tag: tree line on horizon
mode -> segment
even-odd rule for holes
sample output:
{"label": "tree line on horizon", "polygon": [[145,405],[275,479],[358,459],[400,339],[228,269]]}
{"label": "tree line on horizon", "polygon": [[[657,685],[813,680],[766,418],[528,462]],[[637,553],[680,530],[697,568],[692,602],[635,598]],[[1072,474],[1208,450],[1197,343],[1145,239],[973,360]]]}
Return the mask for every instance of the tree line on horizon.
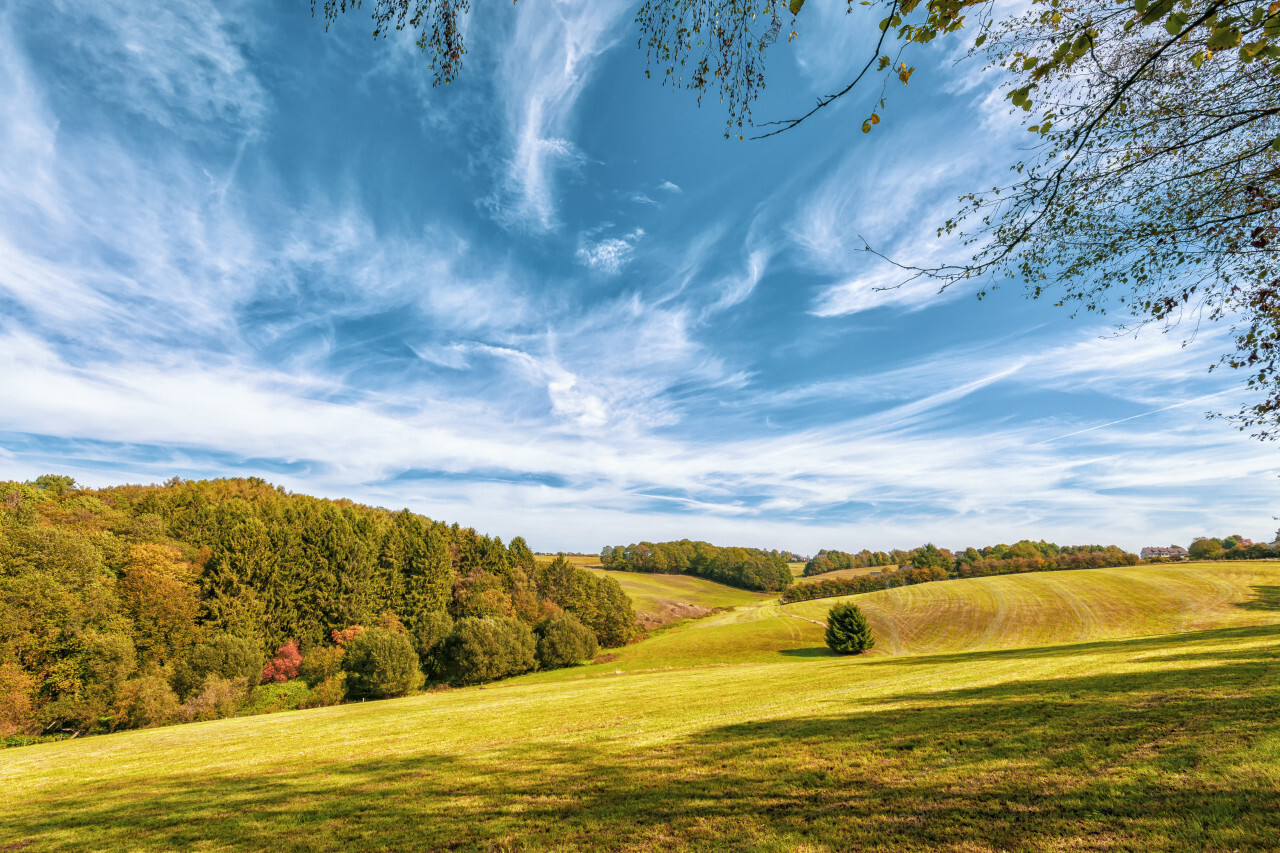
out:
{"label": "tree line on horizon", "polygon": [[0,482],[0,735],[91,732],[408,693],[427,682],[468,684],[594,658],[597,646],[620,647],[638,631],[631,602],[616,580],[574,567],[562,558],[540,563],[521,537],[503,540],[414,514],[289,493],[258,478],[186,481],[80,490],[69,477],[46,476],[27,483]]}
{"label": "tree line on horizon", "polygon": [[782,591],[794,581],[786,557],[795,556],[787,552],[740,547],[718,547],[706,542],[686,540],[665,542],[642,542],[625,546],[605,546],[600,554],[601,565],[608,569],[649,573],[686,574],[745,589],[757,591]]}
{"label": "tree line on horizon", "polygon": [[[908,551],[874,552],[868,550],[852,553],[830,550],[821,551],[805,565],[804,576],[819,578],[811,582],[794,586],[784,591],[781,600],[785,603],[877,591],[894,587],[952,579],[981,577],[1017,573],[1138,565],[1141,558],[1116,546],[1089,545],[1063,546],[1043,541],[1022,540],[1012,545],[1000,544],[979,549],[971,547],[958,554],[930,543]],[[821,575],[835,571],[883,566],[883,571],[851,577],[822,578]]]}

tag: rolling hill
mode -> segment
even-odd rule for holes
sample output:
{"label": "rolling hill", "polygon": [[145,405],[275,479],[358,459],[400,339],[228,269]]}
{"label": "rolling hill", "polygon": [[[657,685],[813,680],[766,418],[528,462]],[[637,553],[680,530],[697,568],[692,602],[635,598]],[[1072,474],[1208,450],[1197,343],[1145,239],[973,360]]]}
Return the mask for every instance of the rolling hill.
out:
{"label": "rolling hill", "polygon": [[565,849],[638,850],[1274,850],[1280,827],[1280,563],[1213,564],[1050,573],[946,582],[857,596],[882,640],[873,654],[838,658],[822,647],[820,622],[831,599],[786,606],[759,599],[671,628],[621,651],[613,662],[403,699],[125,733],[0,752],[0,781],[9,796],[0,816],[0,849],[79,850],[532,850]]}

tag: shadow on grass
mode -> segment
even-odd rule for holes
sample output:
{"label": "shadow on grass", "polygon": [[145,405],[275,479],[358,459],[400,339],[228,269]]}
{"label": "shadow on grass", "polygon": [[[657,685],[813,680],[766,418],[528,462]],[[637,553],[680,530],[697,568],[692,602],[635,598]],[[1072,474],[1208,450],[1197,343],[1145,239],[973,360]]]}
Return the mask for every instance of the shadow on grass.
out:
{"label": "shadow on grass", "polygon": [[824,646],[818,646],[793,649],[788,649],[780,650],[779,654],[789,657],[802,658],[830,658],[839,657],[836,653]]}
{"label": "shadow on grass", "polygon": [[1181,643],[1198,645],[1252,638],[1272,638],[1280,640],[1280,624],[1272,624],[1157,635],[1145,637],[1005,649],[954,652],[926,655],[908,655],[870,658],[865,665],[887,667],[913,667],[964,662],[1027,660],[1058,657],[1075,657],[1097,651],[1131,651],[1136,656]]}
{"label": "shadow on grass", "polygon": [[[141,850],[197,847],[236,851],[463,849],[723,850],[848,849],[875,850],[1273,850],[1280,835],[1280,793],[1275,766],[1253,753],[1280,726],[1280,691],[1275,676],[1275,646],[1239,650],[1229,663],[1215,659],[1214,639],[1276,638],[1275,628],[1202,632],[1194,636],[1207,650],[1194,665],[1146,672],[1005,683],[979,688],[903,694],[871,703],[836,704],[832,714],[726,725],[640,747],[607,730],[575,743],[549,741],[439,755],[424,741],[418,755],[314,762],[281,746],[277,764],[241,774],[221,769],[196,776],[159,768],[131,788],[111,780],[76,784],[0,811],[0,843],[30,840],[33,849]],[[1154,646],[1148,639],[1099,645],[1142,652]],[[867,662],[868,666],[896,666],[893,659]],[[983,661],[990,653],[949,657]]]}
{"label": "shadow on grass", "polygon": [[1247,601],[1238,603],[1234,606],[1244,609],[1266,611],[1280,611],[1280,586],[1268,585],[1251,587],[1255,597]]}

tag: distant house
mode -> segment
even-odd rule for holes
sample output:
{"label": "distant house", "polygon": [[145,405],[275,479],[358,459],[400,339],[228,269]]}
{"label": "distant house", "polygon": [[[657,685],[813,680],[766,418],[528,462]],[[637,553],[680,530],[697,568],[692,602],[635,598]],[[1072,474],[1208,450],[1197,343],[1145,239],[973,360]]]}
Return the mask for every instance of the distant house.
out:
{"label": "distant house", "polygon": [[1188,557],[1188,551],[1180,546],[1172,545],[1168,547],[1144,547],[1140,552],[1140,558],[1145,559],[1158,557],[1163,558],[1184,559]]}

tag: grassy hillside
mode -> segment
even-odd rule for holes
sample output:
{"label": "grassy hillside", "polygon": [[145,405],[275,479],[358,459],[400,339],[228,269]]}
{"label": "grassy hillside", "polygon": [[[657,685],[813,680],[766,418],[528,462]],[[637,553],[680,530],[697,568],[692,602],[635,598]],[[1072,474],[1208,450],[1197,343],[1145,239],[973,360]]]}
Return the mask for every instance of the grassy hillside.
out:
{"label": "grassy hillside", "polygon": [[785,606],[785,612],[821,621],[833,602],[847,600],[858,604],[867,614],[878,639],[879,653],[920,654],[1043,645],[1149,635],[1235,625],[1250,625],[1271,620],[1266,610],[1238,606],[1277,580],[1277,563],[1265,562],[1177,564],[1013,575],[915,585],[845,598],[816,600]]}
{"label": "grassy hillside", "polygon": [[701,617],[714,610],[762,603],[776,597],[773,593],[754,592],[724,585],[688,575],[611,571],[596,568],[588,570],[617,580],[631,599],[641,623],[651,629],[684,619]]}
{"label": "grassy hillside", "polygon": [[[809,577],[797,576],[797,583],[806,583],[821,580],[861,576],[886,571],[896,570],[896,565],[888,566],[861,567],[846,569],[841,569]],[[802,572],[804,564],[800,564]]]}
{"label": "grassy hillside", "polygon": [[371,850],[416,849],[791,850],[1273,850],[1280,827],[1280,565],[1255,563],[1086,571],[948,582],[857,597],[883,638],[877,653],[849,659],[826,654],[818,624],[830,602],[750,606],[684,624],[625,650],[615,663],[405,699],[135,732],[0,752],[0,783],[8,795],[0,817],[0,849],[79,850]]}

